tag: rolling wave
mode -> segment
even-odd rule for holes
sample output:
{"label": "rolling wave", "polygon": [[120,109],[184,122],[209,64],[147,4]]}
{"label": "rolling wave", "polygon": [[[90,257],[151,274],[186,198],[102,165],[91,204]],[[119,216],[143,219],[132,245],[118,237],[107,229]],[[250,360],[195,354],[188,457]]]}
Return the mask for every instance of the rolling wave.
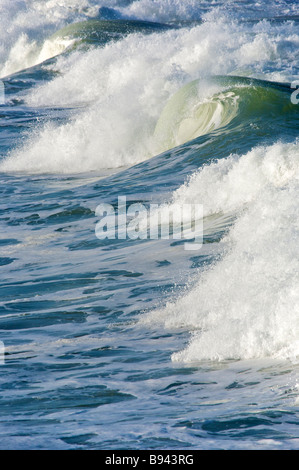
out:
{"label": "rolling wave", "polygon": [[[230,140],[235,129],[251,127],[261,128],[261,136],[267,134],[267,129],[281,126],[281,119],[291,121],[291,116],[298,116],[296,107],[291,101],[290,96],[293,90],[289,84],[254,79],[245,77],[217,76],[202,80],[196,80],[189,83],[172,96],[162,111],[153,130],[148,134],[152,125],[147,116],[142,123],[138,133],[134,132],[140,113],[134,114],[132,104],[130,111],[130,120],[126,119],[119,120],[117,132],[124,135],[119,149],[119,141],[114,138],[114,131],[105,117],[99,114],[98,104],[90,106],[87,111],[79,113],[73,120],[59,127],[49,123],[35,136],[27,141],[23,147],[14,151],[0,163],[0,170],[7,172],[28,172],[32,173],[53,172],[80,172],[134,165],[152,157],[205,135],[215,135],[230,132]],[[114,116],[118,110],[113,109],[108,112]],[[85,158],[89,148],[92,158]],[[84,129],[90,129],[90,134],[86,136]],[[53,144],[52,134],[55,134],[55,144]],[[50,150],[53,156],[49,159],[48,154]],[[105,141],[110,143],[103,147]],[[130,152],[134,147],[134,155]]]}
{"label": "rolling wave", "polygon": [[130,34],[138,33],[145,34],[164,31],[174,27],[159,23],[138,20],[122,19],[90,19],[79,22],[72,23],[60,29],[41,43],[34,41],[30,43],[26,35],[22,34],[12,49],[7,62],[4,67],[2,74],[5,75],[15,73],[42,63],[67,51],[72,51],[79,47],[98,46],[103,46],[109,42],[119,40]]}
{"label": "rolling wave", "polygon": [[195,80],[181,88],[167,103],[156,125],[154,136],[156,141],[160,143],[160,151],[164,151],[182,144],[213,131],[228,126],[234,118],[238,118],[236,125],[242,123],[246,126],[248,119],[269,115],[269,107],[275,106],[277,115],[291,109],[290,95],[293,91],[289,84],[280,83],[243,77],[226,76],[214,76],[204,80]]}

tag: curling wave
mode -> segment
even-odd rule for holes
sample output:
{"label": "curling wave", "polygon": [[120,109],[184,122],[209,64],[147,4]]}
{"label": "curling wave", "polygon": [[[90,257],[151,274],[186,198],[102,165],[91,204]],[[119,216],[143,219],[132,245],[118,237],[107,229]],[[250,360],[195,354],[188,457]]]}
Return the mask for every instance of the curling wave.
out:
{"label": "curling wave", "polygon": [[[227,126],[238,116],[238,121],[234,124],[246,123],[250,120],[254,121],[257,117],[266,116],[270,108],[276,108],[276,116],[287,112],[284,92],[287,93],[287,101],[291,92],[290,84],[286,84],[242,77],[226,76],[228,77],[216,76],[205,80],[195,80],[181,88],[167,103],[157,123],[154,134],[157,147],[161,152],[185,143],[198,137]],[[287,109],[291,109],[292,105],[288,103]]]}
{"label": "curling wave", "polygon": [[[71,120],[64,125],[47,124],[25,142],[22,147],[13,151],[0,163],[0,170],[8,172],[28,172],[33,173],[54,172],[73,173],[129,166],[139,163],[160,153],[204,135],[222,135],[240,128],[245,130],[250,126],[259,126],[265,128],[279,126],[281,119],[290,118],[297,110],[290,100],[291,85],[239,77],[212,77],[208,80],[196,80],[186,85],[174,95],[166,105],[155,125],[150,106],[147,108],[142,100],[134,99],[136,92],[143,93],[147,84],[138,83],[136,88],[136,82],[130,77],[129,86],[134,81],[135,88],[131,87],[127,97],[125,93],[128,88],[127,84],[120,86],[116,83],[116,90],[114,98],[108,96],[100,99],[86,109],[77,112]],[[51,87],[51,82],[45,91],[42,87],[41,96],[45,99],[47,90]],[[61,100],[66,93],[55,94],[55,88],[53,94]],[[64,83],[64,78],[58,79],[52,85]]]}

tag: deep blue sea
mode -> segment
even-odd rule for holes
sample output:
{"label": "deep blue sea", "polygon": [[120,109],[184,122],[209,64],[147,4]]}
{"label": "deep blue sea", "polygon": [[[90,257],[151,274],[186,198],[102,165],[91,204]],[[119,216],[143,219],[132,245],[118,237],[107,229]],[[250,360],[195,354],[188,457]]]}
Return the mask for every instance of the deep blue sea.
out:
{"label": "deep blue sea", "polygon": [[[299,205],[299,1],[228,0],[0,0],[0,391],[0,449],[16,449],[193,450],[232,449],[299,449]],[[188,230],[188,214],[194,216]]]}

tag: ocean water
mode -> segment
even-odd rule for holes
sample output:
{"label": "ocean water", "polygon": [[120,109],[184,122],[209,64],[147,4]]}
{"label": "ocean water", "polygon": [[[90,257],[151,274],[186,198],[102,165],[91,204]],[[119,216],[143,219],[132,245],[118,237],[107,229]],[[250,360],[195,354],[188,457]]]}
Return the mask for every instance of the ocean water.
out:
{"label": "ocean water", "polygon": [[[298,1],[287,1],[113,0],[1,0],[0,59],[0,190],[1,194],[0,283],[0,449],[299,449],[299,270],[298,249],[299,227],[299,127],[298,80],[299,30]],[[202,244],[186,249],[186,239],[155,237],[140,229],[159,214],[161,226],[167,226],[170,211],[173,215],[173,227],[183,207],[201,205]],[[99,236],[101,224],[99,205],[107,204],[119,215],[119,198],[126,198],[126,208],[144,207],[134,236]]]}

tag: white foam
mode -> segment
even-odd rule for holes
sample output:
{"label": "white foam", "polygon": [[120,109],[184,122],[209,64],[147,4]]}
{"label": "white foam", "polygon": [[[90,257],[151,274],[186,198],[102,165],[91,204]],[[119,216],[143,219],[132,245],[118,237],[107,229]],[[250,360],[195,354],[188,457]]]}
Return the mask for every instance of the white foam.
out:
{"label": "white foam", "polygon": [[[138,0],[134,1],[112,0],[23,0],[1,0],[0,10],[1,22],[2,27],[0,33],[0,78],[39,63],[41,58],[39,54],[45,40],[52,34],[67,24],[91,18],[100,17],[101,7],[108,7],[118,17],[139,19],[162,22],[198,20],[203,19],[212,22],[218,21],[219,17],[226,16],[229,20],[234,17],[244,16],[244,7],[243,2],[227,2],[223,4],[206,1],[188,0]],[[297,3],[293,1],[282,0],[278,2],[269,0],[266,4],[255,4],[254,12],[246,11],[248,15],[269,17],[284,14],[297,14]],[[264,21],[262,26],[253,26],[253,32],[257,27],[261,33],[265,32],[264,38],[257,39],[257,44],[248,45],[244,47],[245,56],[251,55],[253,59],[260,60],[259,50],[264,47],[266,57],[268,53],[268,48],[274,45],[268,42],[267,34],[269,25]],[[61,52],[57,48],[54,55]],[[53,56],[49,55],[43,61]],[[290,41],[294,40],[291,35]]]}
{"label": "white foam", "polygon": [[118,9],[128,16],[129,16],[150,21],[165,22],[179,20],[200,20],[203,13],[207,7],[208,2],[199,2],[196,0],[184,0],[184,2],[177,0],[142,0],[133,2],[131,5],[124,7]]}
{"label": "white foam", "polygon": [[248,359],[266,357],[299,360],[299,262],[298,258],[299,214],[298,204],[299,190],[299,144],[277,144],[270,147],[259,147],[240,157],[234,156],[210,165],[194,175],[189,182],[180,188],[174,195],[174,204],[203,203],[205,214],[232,212],[239,216],[225,239],[227,245],[222,259],[200,275],[197,284],[183,297],[167,305],[165,309],[151,313],[144,321],[163,323],[166,328],[182,327],[190,329],[192,333],[190,344],[183,351],[173,354],[173,361],[191,362],[204,359],[217,360],[236,358]]}
{"label": "white foam", "polygon": [[163,22],[172,21],[188,21],[204,19],[212,17],[214,18],[222,14],[226,14],[230,17],[244,16],[246,9],[246,16],[256,18],[276,16],[283,14],[297,14],[298,10],[296,2],[287,0],[269,0],[266,2],[254,2],[254,8],[246,8],[246,4],[242,0],[228,1],[223,2],[206,0],[145,0],[137,0],[123,7],[120,1],[118,9],[125,15],[146,20]]}
{"label": "white foam", "polygon": [[7,76],[21,70],[38,64],[64,51],[65,47],[56,41],[50,44],[46,41],[48,37],[66,24],[72,22],[90,18],[97,15],[99,2],[92,0],[13,0],[1,0],[0,11],[1,20],[0,43],[2,43],[2,47],[0,47],[0,77]]}
{"label": "white foam", "polygon": [[[78,107],[67,124],[48,124],[34,131],[21,147],[14,150],[0,166],[1,171],[54,172],[81,172],[126,166],[140,162],[155,154],[156,144],[153,134],[162,109],[173,94],[189,81],[212,74],[229,74],[239,67],[240,62],[258,76],[263,65],[268,68],[269,61],[273,60],[273,49],[282,75],[287,79],[293,58],[291,53],[298,38],[291,23],[273,28],[270,24],[255,32],[255,38],[262,38],[267,34],[268,42],[274,46],[265,49],[264,41],[253,38],[253,28],[224,20],[220,18],[189,29],[174,30],[148,36],[132,35],[116,43],[110,43],[106,47],[82,52],[77,51],[66,57],[60,56],[52,67],[59,73],[53,80],[31,91],[25,98],[28,105],[40,107],[47,106],[73,106],[84,105],[84,109]],[[292,33],[290,49],[278,52],[285,42],[284,37]],[[255,41],[254,58],[251,49],[245,47]],[[264,78],[272,78],[270,73]]]}

